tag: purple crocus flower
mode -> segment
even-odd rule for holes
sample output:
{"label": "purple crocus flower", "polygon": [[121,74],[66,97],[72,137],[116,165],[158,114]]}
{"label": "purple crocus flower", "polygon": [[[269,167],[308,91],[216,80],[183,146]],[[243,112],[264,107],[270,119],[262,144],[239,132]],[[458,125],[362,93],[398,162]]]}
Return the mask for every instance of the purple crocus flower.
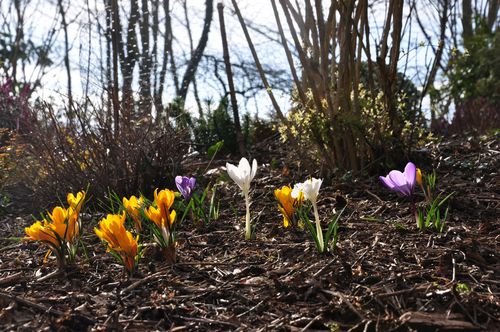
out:
{"label": "purple crocus flower", "polygon": [[190,199],[194,189],[196,183],[196,179],[193,177],[189,178],[185,176],[176,176],[175,178],[175,182],[177,187],[179,191],[186,201]]}
{"label": "purple crocus flower", "polygon": [[416,180],[416,166],[412,162],[408,162],[403,173],[397,170],[393,170],[385,177],[381,176],[379,177],[383,184],[391,190],[395,192],[400,195],[410,197],[412,196]]}

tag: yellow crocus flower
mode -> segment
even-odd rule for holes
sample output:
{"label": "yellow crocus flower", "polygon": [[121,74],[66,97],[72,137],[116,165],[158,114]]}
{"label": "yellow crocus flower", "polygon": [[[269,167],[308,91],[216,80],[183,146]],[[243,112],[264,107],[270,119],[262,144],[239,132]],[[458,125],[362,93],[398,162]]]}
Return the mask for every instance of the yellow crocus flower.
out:
{"label": "yellow crocus flower", "polygon": [[146,216],[151,220],[160,228],[168,228],[169,230],[170,226],[172,226],[175,221],[176,217],[176,211],[174,210],[168,213],[166,219],[163,215],[160,209],[153,206],[150,206],[145,212]]}
{"label": "yellow crocus flower", "polygon": [[68,220],[68,211],[62,207],[58,206],[53,209],[52,213],[48,213],[49,218],[52,222],[51,223],[45,222],[55,233],[57,233],[60,238],[66,240],[71,240],[74,233],[68,234],[67,227],[69,223]]}
{"label": "yellow crocus flower", "polygon": [[81,191],[76,194],[76,197],[73,193],[69,193],[67,196],[67,201],[70,206],[76,213],[76,215],[79,215],[80,211],[86,196],[86,192],[85,191]]}
{"label": "yellow crocus flower", "polygon": [[173,204],[175,197],[175,192],[171,190],[167,189],[162,190],[158,192],[158,189],[155,189],[154,194],[154,200],[159,211],[163,219],[166,220],[170,214],[170,209]]}
{"label": "yellow crocus flower", "polygon": [[55,252],[58,258],[58,263],[60,267],[65,266],[65,253],[68,248],[70,254],[69,258],[72,260],[71,248],[72,248],[74,240],[79,234],[79,227],[76,216],[72,208],[65,209],[64,207],[56,206],[52,211],[47,213],[49,218],[43,220],[43,224],[41,221],[37,221],[29,227],[25,228],[26,235],[25,240],[40,241],[47,244],[52,249],[47,253],[46,258],[53,251]]}
{"label": "yellow crocus flower", "polygon": [[120,256],[127,271],[131,272],[134,270],[136,257],[138,252],[138,236],[134,238],[131,232],[127,231],[124,226],[125,218],[125,212],[120,215],[112,214],[108,214],[107,217],[102,219],[99,224],[99,228],[94,228],[94,231],[99,238],[108,244],[107,250],[114,252]]}
{"label": "yellow crocus flower", "polygon": [[29,227],[24,228],[27,235],[25,238],[26,240],[39,241],[43,242],[47,244],[56,248],[60,246],[60,243],[50,227],[49,228],[45,220],[43,225],[41,221],[37,221]]}
{"label": "yellow crocus flower", "polygon": [[144,199],[141,195],[138,200],[137,197],[133,195],[128,199],[125,197],[123,197],[122,201],[127,213],[131,216],[135,223],[137,232],[141,232],[142,226],[140,218],[140,209],[144,203]]}
{"label": "yellow crocus flower", "polygon": [[279,203],[278,208],[283,216],[283,223],[285,228],[289,226],[294,214],[297,207],[301,205],[304,199],[302,194],[299,194],[299,197],[293,198],[291,194],[293,189],[289,186],[284,186],[279,189],[275,189],[274,194]]}
{"label": "yellow crocus flower", "polygon": [[71,207],[67,209],[67,220],[68,226],[67,237],[65,237],[69,240],[73,239],[79,235],[80,225],[78,221],[78,215],[76,211],[74,211]]}

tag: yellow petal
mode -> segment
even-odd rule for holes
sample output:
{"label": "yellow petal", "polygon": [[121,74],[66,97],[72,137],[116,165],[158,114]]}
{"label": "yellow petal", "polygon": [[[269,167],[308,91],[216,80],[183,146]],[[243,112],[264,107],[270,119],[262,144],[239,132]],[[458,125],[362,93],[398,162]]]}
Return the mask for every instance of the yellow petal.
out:
{"label": "yellow petal", "polygon": [[60,246],[59,242],[49,227],[39,221],[37,221],[29,227],[25,227],[25,233],[28,235],[24,238],[27,240],[40,241],[52,244],[55,246]]}
{"label": "yellow petal", "polygon": [[158,189],[156,189],[154,194],[155,198],[155,202],[157,207],[159,210],[163,219],[165,220],[168,218],[169,212],[170,209],[173,204],[175,197],[175,192],[172,191],[168,189],[165,189],[158,192]]}
{"label": "yellow petal", "polygon": [[122,201],[125,208],[130,217],[134,220],[136,227],[136,231],[140,232],[142,228],[142,226],[140,218],[140,211],[144,200],[142,196],[141,195],[139,199],[137,199],[137,197],[133,195],[128,199],[124,197],[123,197]]}
{"label": "yellow petal", "polygon": [[86,191],[81,191],[76,194],[76,196],[72,193],[68,193],[67,197],[67,201],[71,208],[75,211],[76,211],[77,216],[80,212],[81,206],[83,205],[86,195]]}
{"label": "yellow petal", "polygon": [[174,221],[175,223],[176,217],[176,211],[174,210],[172,210],[169,217],[170,225],[173,225]]}
{"label": "yellow petal", "polygon": [[296,200],[291,196],[292,190],[289,186],[284,186],[280,189],[275,189],[275,195],[279,203],[278,207],[280,211],[287,220],[285,227],[287,227],[290,220],[295,212],[295,205],[299,202],[300,196]]}
{"label": "yellow petal", "polygon": [[283,217],[283,226],[286,228],[290,226],[290,222],[291,216],[287,215],[286,211],[280,206],[278,204],[278,208],[281,213]]}
{"label": "yellow petal", "polygon": [[160,210],[152,206],[150,206],[145,212],[146,216],[152,221],[159,227],[161,227],[163,226],[161,212],[160,214]]}

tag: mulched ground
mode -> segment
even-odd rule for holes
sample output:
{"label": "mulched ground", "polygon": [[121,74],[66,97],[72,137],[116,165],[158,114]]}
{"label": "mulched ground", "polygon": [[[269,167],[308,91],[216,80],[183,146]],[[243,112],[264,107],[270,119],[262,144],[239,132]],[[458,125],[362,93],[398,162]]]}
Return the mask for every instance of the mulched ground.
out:
{"label": "mulched ground", "polygon": [[270,168],[271,158],[284,161],[274,149],[267,155],[267,165],[260,167],[253,188],[253,215],[258,218],[257,239],[246,242],[243,237],[244,204],[234,184],[228,183],[221,188],[222,218],[203,230],[185,224],[179,234],[178,263],[171,266],[154,259],[147,252],[135,277],[128,278],[89,229],[84,237],[87,247],[87,258],[80,258],[77,265],[64,273],[57,273],[53,260],[44,267],[42,262],[46,249],[34,243],[21,243],[5,240],[10,236],[19,236],[32,219],[9,215],[0,224],[0,330],[53,330],[70,331],[99,330],[160,330],[183,331],[199,330],[314,331],[391,331],[500,330],[500,213],[500,141],[498,136],[487,138],[452,138],[440,143],[432,143],[420,151],[418,163],[425,171],[437,167],[441,190],[455,192],[445,233],[418,232],[410,216],[408,204],[381,186],[377,178],[335,180],[324,184],[320,192],[320,214],[326,221],[334,210],[348,204],[341,221],[339,245],[333,253],[318,255],[307,234],[295,234],[283,229],[273,196],[273,188],[300,179],[283,176],[283,168]]}

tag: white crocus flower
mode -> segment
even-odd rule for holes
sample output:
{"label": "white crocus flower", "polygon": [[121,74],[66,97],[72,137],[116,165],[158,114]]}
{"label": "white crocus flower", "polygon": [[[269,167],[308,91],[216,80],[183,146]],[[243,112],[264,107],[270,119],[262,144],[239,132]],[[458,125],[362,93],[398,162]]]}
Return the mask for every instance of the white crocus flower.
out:
{"label": "white crocus flower", "polygon": [[311,178],[302,183],[299,183],[295,185],[292,191],[292,198],[297,198],[302,191],[305,199],[311,201],[311,203],[315,204],[317,200],[318,193],[322,183],[322,179]]}
{"label": "white crocus flower", "polygon": [[257,162],[254,158],[251,168],[247,159],[243,157],[240,161],[238,167],[227,162],[226,167],[228,174],[233,180],[240,188],[243,192],[245,198],[246,210],[246,231],[245,236],[247,240],[251,238],[250,209],[250,202],[249,198],[250,184],[255,176],[257,169]]}
{"label": "white crocus flower", "polygon": [[302,183],[295,184],[291,194],[293,198],[297,198],[301,192],[304,196],[304,199],[308,200],[312,203],[315,217],[317,238],[320,246],[319,251],[322,252],[324,251],[324,246],[323,233],[319,217],[317,206],[317,197],[322,183],[322,179],[311,178]]}

